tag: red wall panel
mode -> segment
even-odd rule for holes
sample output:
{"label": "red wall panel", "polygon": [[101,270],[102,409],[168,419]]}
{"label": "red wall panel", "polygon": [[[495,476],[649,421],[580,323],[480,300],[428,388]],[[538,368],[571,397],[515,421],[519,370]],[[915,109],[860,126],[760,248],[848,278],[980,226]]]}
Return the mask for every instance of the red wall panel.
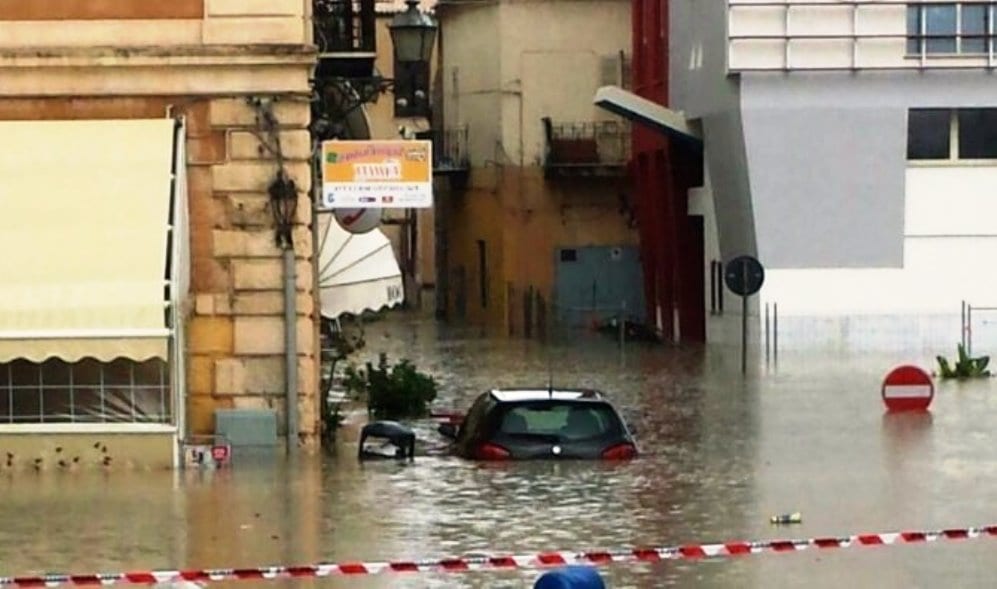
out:
{"label": "red wall panel", "polygon": [[[702,341],[706,336],[701,326],[705,320],[705,302],[693,295],[703,286],[684,283],[702,276],[702,244],[690,243],[694,239],[702,239],[701,235],[691,230],[687,218],[687,192],[697,175],[690,167],[701,165],[671,146],[665,136],[635,123],[632,138],[632,152],[636,161],[634,182],[636,210],[640,237],[648,317],[654,318],[661,309],[661,329],[666,339],[672,339],[674,332],[673,317],[678,310],[681,339],[687,341]],[[633,42],[632,86],[638,95],[667,106],[669,91],[669,47],[668,43],[669,15],[668,0],[632,0]]]}

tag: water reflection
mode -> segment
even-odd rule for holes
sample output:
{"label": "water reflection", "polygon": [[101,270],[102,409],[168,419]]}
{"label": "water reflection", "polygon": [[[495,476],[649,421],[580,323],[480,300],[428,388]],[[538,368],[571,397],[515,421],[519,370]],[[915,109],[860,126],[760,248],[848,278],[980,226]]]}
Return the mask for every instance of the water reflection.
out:
{"label": "water reflection", "polygon": [[[392,359],[407,357],[440,378],[442,404],[463,408],[486,387],[545,384],[552,373],[557,385],[598,387],[608,393],[635,424],[644,456],[632,463],[543,462],[484,465],[446,457],[418,458],[413,464],[384,461],[359,464],[350,445],[332,454],[289,461],[239,461],[231,471],[72,473],[0,476],[0,552],[5,573],[225,566],[441,557],[487,551],[581,550],[789,536],[801,537],[910,527],[985,524],[997,495],[997,451],[989,440],[997,404],[986,381],[965,386],[941,386],[929,416],[883,417],[878,383],[892,359],[881,357],[842,358],[782,356],[778,370],[752,366],[752,376],[742,378],[736,348],[682,349],[633,346],[622,357],[612,342],[592,338],[545,347],[535,342],[484,339],[474,332],[449,331],[428,320],[403,318],[369,327],[369,356],[385,350]],[[959,545],[753,557],[730,561],[628,565],[605,570],[613,588],[839,586],[842,580],[858,586],[946,585],[989,586],[991,545],[980,541]],[[528,587],[536,572],[504,572],[325,579],[318,581],[221,584],[234,587],[317,584],[328,587]],[[786,529],[769,526],[769,515],[800,510],[804,524]]]}

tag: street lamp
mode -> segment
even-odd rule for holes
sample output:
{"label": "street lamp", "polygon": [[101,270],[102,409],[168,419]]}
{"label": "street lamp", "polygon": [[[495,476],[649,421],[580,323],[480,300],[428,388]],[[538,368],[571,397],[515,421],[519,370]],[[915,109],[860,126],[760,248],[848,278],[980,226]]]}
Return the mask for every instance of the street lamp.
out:
{"label": "street lamp", "polygon": [[[406,0],[407,9],[395,15],[389,26],[396,66],[393,78],[385,78],[378,75],[367,77],[345,75],[319,76],[316,80],[316,87],[319,97],[310,130],[321,140],[343,136],[345,120],[356,110],[365,104],[376,100],[378,96],[394,89],[398,106],[420,107],[426,99],[429,67],[432,57],[438,25],[431,16],[420,11],[418,0]],[[420,75],[423,70],[428,73]]]}
{"label": "street lamp", "polygon": [[389,26],[395,56],[397,61],[405,63],[420,62],[428,63],[431,59],[438,26],[432,17],[420,11],[418,0],[406,0],[407,9],[403,12],[396,14]]}

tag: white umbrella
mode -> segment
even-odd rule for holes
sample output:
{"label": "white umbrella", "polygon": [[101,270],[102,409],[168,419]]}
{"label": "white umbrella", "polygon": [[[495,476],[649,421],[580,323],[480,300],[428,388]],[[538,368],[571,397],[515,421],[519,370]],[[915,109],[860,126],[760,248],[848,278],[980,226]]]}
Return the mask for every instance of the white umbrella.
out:
{"label": "white umbrella", "polygon": [[321,315],[329,319],[334,319],[345,313],[359,314],[366,310],[375,311],[400,304],[404,298],[402,275],[389,240],[378,228],[362,234],[352,234],[343,229],[328,213],[319,216],[319,279]]}

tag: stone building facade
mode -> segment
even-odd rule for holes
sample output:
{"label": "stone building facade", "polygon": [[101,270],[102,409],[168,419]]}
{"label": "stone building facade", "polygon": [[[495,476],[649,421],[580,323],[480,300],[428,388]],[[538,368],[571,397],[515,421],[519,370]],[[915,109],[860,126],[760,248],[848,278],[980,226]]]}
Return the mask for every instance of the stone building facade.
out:
{"label": "stone building facade", "polygon": [[[310,197],[310,76],[315,63],[309,0],[173,0],[169,2],[58,0],[46,2],[0,2],[0,122],[151,119],[181,116],[185,127],[186,179],[189,222],[189,297],[179,314],[185,331],[182,375],[169,384],[177,396],[170,421],[176,438],[213,433],[215,409],[275,409],[280,436],[285,430],[284,297],[281,252],[275,241],[274,221],[267,189],[278,169],[274,156],[262,146],[268,135],[259,122],[260,105],[270,105],[276,119],[285,170],[299,190],[293,229],[296,283],[299,445],[315,448],[318,442],[317,358],[318,346]],[[162,456],[143,456],[142,444],[128,439],[128,424],[117,424],[118,452],[132,462],[166,462]],[[8,439],[43,455],[51,445],[35,435]],[[22,427],[18,434],[34,431],[9,408],[10,420],[0,414],[0,441],[6,425]],[[75,423],[59,423],[65,430],[47,428],[47,434],[76,432]],[[101,137],[93,137],[93,150],[101,150]],[[100,434],[100,423],[87,426]],[[128,219],[106,219],[118,224]]]}

